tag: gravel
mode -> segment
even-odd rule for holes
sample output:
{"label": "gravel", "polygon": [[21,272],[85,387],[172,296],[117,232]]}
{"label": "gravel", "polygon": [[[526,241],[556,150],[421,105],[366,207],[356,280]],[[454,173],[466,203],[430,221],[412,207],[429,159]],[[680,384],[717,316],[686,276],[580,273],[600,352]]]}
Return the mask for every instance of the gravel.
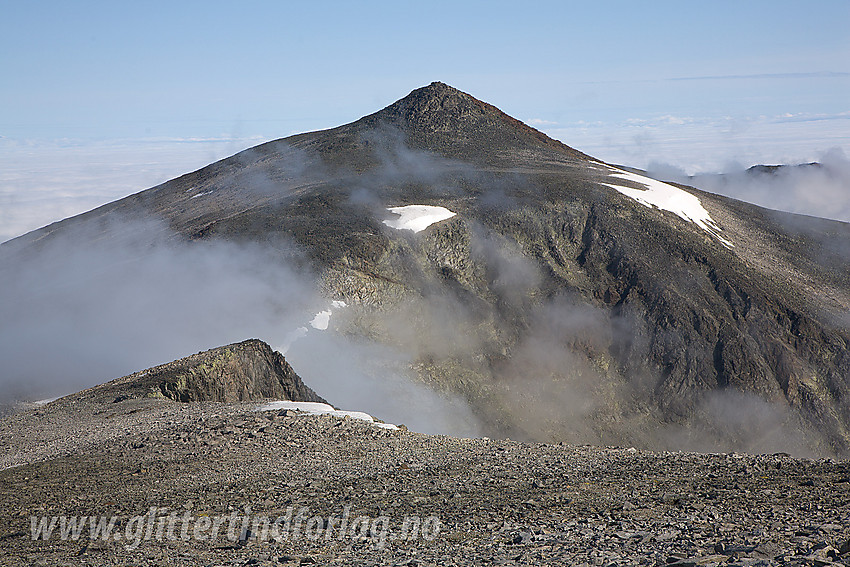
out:
{"label": "gravel", "polygon": [[[106,403],[78,395],[0,420],[0,500],[0,565],[579,565],[850,565],[850,461],[796,459],[785,455],[708,454],[642,451],[630,448],[518,443],[510,440],[463,439],[383,429],[355,419],[306,415],[292,410],[256,412],[259,403],[178,403],[166,400],[129,399]],[[31,517],[113,516],[119,538],[90,537],[88,527],[78,539],[31,539]],[[225,522],[215,538],[194,530],[218,519]],[[152,534],[133,542],[134,528],[151,518]],[[281,528],[263,533],[263,517]],[[169,538],[168,518],[176,519]]]}

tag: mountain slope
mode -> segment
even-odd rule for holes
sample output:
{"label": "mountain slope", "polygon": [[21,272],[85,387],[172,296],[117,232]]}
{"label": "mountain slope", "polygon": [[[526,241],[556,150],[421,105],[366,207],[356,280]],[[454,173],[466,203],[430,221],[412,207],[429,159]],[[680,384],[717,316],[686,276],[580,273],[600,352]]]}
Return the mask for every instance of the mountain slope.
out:
{"label": "mountain slope", "polygon": [[[778,213],[683,186],[656,182],[598,161],[556,141],[463,92],[435,82],[380,111],[347,125],[266,143],[149,190],[16,239],[0,249],[7,265],[85,227],[88,240],[106,234],[92,229],[112,218],[150,217],[166,221],[161,233],[174,240],[229,240],[267,243],[289,259],[293,243],[319,278],[325,294],[352,306],[339,331],[392,347],[408,355],[421,380],[438,390],[462,395],[473,405],[490,433],[538,439],[761,450],[788,445],[814,452],[847,451],[850,446],[850,359],[846,316],[850,303],[846,224]],[[394,229],[384,223],[398,218],[387,208],[407,205],[439,206],[457,214],[418,232]]]}

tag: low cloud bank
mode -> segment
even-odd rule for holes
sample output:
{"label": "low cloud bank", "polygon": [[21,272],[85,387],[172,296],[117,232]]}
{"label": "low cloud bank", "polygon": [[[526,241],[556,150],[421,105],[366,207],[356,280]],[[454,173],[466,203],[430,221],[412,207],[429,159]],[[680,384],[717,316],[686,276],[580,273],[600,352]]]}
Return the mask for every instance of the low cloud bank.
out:
{"label": "low cloud bank", "polygon": [[35,229],[86,211],[158,184],[208,164],[257,143],[259,138],[208,138],[86,141],[64,140],[18,140],[0,137],[0,243]]}
{"label": "low cloud bank", "polygon": [[729,165],[723,174],[700,174],[689,176],[681,169],[661,163],[651,163],[647,171],[651,177],[691,185],[709,192],[720,194],[773,209],[850,222],[850,161],[841,149],[835,147],[821,156],[817,163],[782,167],[758,167],[748,168],[735,164]]}

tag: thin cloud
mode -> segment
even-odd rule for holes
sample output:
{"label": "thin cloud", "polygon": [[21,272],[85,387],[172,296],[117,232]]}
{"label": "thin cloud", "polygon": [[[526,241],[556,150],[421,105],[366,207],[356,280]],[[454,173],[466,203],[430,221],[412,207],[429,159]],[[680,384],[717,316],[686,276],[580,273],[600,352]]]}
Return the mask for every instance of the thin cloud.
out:
{"label": "thin cloud", "polygon": [[836,120],[846,120],[850,119],[850,111],[833,114],[821,114],[799,113],[788,113],[775,117],[774,120],[779,123],[786,122],[818,122]]}
{"label": "thin cloud", "polygon": [[767,80],[800,79],[850,78],[850,72],[822,71],[824,72],[800,72],[778,73],[765,73],[730,75],[711,75],[658,78],[636,79],[631,78],[625,79],[613,79],[586,81],[579,81],[573,84],[582,85],[615,84],[645,84],[669,82],[701,81],[714,80]]}
{"label": "thin cloud", "polygon": [[558,126],[559,124],[558,122],[546,120],[538,118],[533,118],[527,121],[529,125],[542,127],[551,126]]}
{"label": "thin cloud", "polygon": [[712,75],[700,76],[678,77],[669,78],[664,80],[671,81],[691,81],[714,80],[740,80],[763,79],[773,80],[776,79],[798,79],[841,78],[850,77],[850,72],[840,72],[827,71],[823,72],[802,72],[780,73],[745,74],[739,75]]}
{"label": "thin cloud", "polygon": [[682,125],[695,123],[699,120],[689,117],[670,115],[669,114],[660,116],[648,118],[630,118],[625,121],[625,124],[631,126],[647,126],[670,125]]}

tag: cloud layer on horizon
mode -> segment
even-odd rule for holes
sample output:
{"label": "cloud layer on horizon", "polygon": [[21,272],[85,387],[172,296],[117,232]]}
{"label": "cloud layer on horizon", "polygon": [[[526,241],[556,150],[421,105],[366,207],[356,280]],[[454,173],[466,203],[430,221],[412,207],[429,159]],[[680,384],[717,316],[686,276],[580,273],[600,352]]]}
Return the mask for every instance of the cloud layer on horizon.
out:
{"label": "cloud layer on horizon", "polygon": [[688,177],[683,170],[665,164],[653,163],[648,166],[648,174],[655,179],[678,182],[772,209],[842,221],[850,223],[850,160],[840,148],[834,148],[818,157],[816,166],[785,167],[772,170],[752,169],[733,164],[722,174],[702,174]]}
{"label": "cloud layer on horizon", "polygon": [[531,123],[551,136],[583,152],[610,163],[645,169],[653,163],[665,163],[680,169],[688,175],[703,173],[720,173],[759,164],[796,164],[814,162],[834,147],[850,155],[850,112],[826,114],[788,113],[771,116],[705,118],[681,114],[661,114],[649,117],[629,118],[618,124],[598,121],[555,124],[536,119]]}
{"label": "cloud layer on horizon", "polygon": [[[0,137],[0,242],[148,188],[204,166],[266,140],[259,138],[170,138],[135,140],[67,141],[23,141]],[[619,123],[597,121],[565,123],[539,118],[526,121],[572,147],[607,162],[645,169],[663,163],[687,175],[738,171],[755,164],[796,164],[818,161],[833,148],[850,155],[850,138],[847,134],[850,112],[828,115],[795,113],[747,118],[701,118],[678,114],[631,118]],[[747,200],[747,195],[735,193],[729,195]]]}
{"label": "cloud layer on horizon", "polygon": [[23,141],[0,137],[0,243],[54,222],[70,217],[151,187],[199,168],[263,141],[256,138],[180,138],[134,140],[90,141],[59,140],[55,141]]}

